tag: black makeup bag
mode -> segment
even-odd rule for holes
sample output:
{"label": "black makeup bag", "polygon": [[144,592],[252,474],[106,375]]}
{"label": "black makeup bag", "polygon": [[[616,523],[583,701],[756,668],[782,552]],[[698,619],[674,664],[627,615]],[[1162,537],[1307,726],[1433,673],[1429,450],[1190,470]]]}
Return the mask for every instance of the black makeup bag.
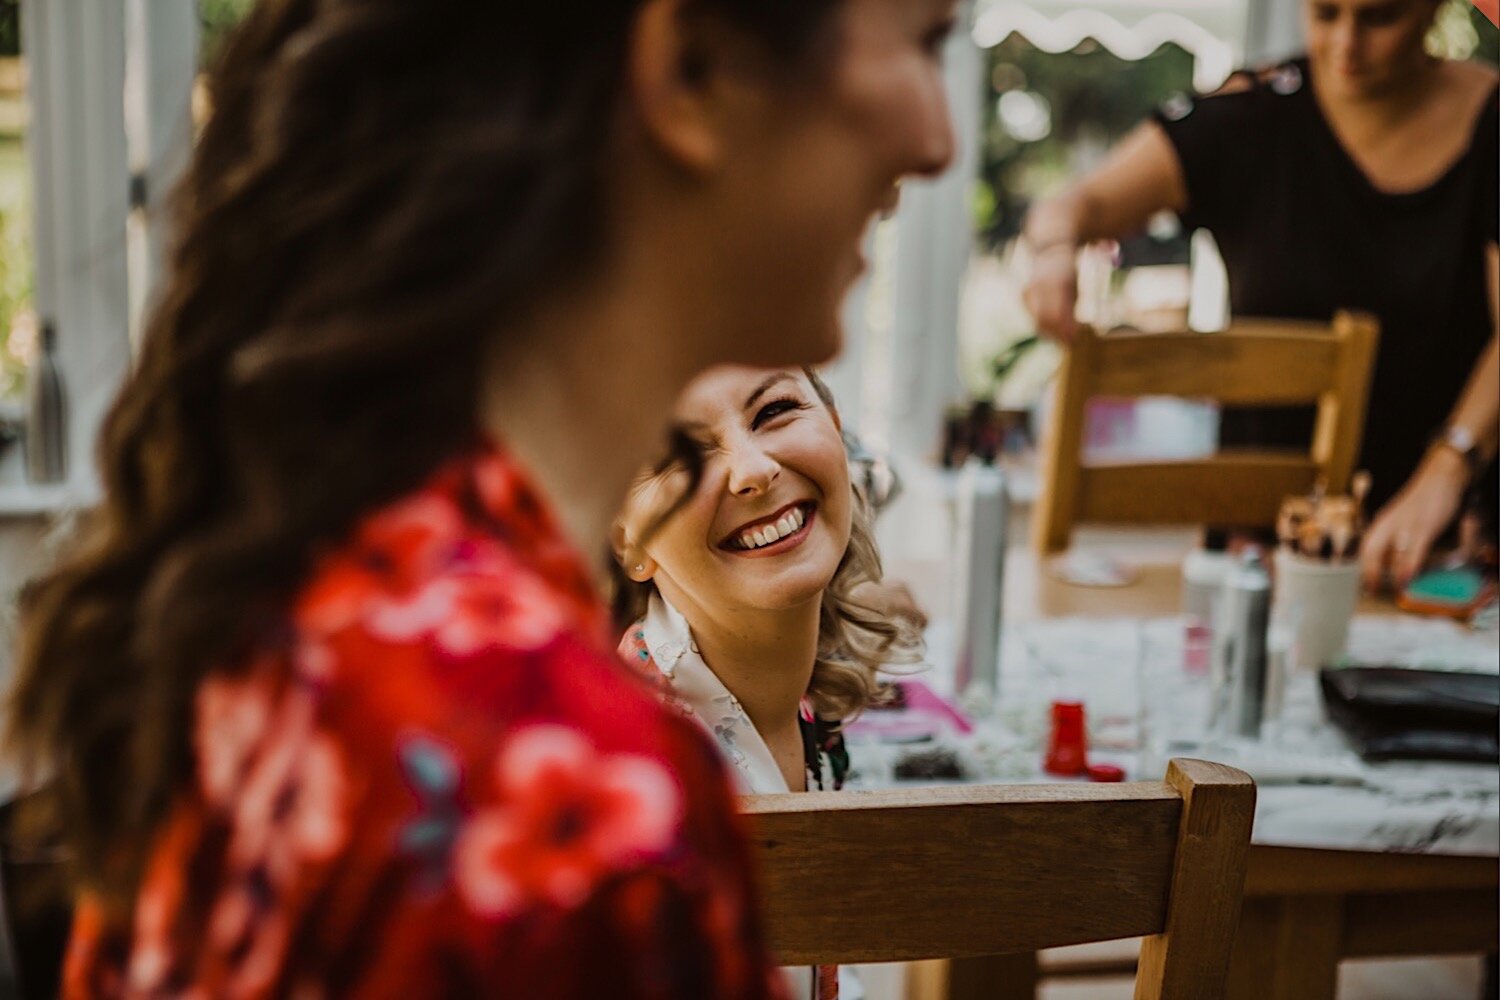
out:
{"label": "black makeup bag", "polygon": [[1500,675],[1450,672],[1387,667],[1324,668],[1320,673],[1322,694],[1330,719],[1350,736],[1364,760],[1447,760],[1500,763]]}

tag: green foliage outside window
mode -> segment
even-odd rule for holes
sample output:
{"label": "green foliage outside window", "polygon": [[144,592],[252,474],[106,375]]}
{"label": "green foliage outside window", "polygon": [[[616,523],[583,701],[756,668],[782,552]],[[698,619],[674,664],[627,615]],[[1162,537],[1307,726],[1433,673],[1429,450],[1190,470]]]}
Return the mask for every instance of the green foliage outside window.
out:
{"label": "green foliage outside window", "polygon": [[208,63],[214,58],[227,35],[244,17],[253,6],[254,0],[198,0],[199,21],[201,30],[200,65]]}
{"label": "green foliage outside window", "polygon": [[0,0],[0,57],[19,55],[20,45],[20,13],[19,0]]}
{"label": "green foliage outside window", "polygon": [[24,153],[18,136],[10,136],[0,133],[0,399],[15,396],[20,390],[26,344],[10,335],[19,318],[29,313],[33,277]]}

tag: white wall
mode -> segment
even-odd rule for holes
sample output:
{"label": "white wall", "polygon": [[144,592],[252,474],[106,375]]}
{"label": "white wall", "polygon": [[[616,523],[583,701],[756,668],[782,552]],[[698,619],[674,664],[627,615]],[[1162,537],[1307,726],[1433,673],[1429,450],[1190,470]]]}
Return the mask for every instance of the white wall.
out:
{"label": "white wall", "polygon": [[1303,34],[1301,18],[1301,6],[1307,0],[1248,0],[1246,16],[1246,30],[1244,48],[1246,64],[1252,66],[1281,60],[1300,53],[1303,45]]}
{"label": "white wall", "polygon": [[958,369],[958,326],[960,290],[972,247],[973,227],[970,199],[978,166],[984,59],[969,30],[974,5],[965,4],[959,24],[945,51],[945,75],[958,146],[953,165],[940,179],[905,183],[896,220],[896,243],[894,255],[894,317],[890,346],[889,428],[892,453],[907,461],[936,454],[945,406],[963,399],[964,392]]}

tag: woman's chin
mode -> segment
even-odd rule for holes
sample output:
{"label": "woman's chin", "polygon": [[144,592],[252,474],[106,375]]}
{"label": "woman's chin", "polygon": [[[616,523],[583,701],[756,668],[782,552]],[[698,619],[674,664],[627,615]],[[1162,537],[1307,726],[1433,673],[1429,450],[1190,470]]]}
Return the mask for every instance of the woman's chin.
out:
{"label": "woman's chin", "polygon": [[806,578],[779,579],[773,584],[749,588],[742,596],[742,602],[745,606],[766,612],[787,611],[806,606],[809,602],[820,602],[831,578],[821,574],[808,574]]}

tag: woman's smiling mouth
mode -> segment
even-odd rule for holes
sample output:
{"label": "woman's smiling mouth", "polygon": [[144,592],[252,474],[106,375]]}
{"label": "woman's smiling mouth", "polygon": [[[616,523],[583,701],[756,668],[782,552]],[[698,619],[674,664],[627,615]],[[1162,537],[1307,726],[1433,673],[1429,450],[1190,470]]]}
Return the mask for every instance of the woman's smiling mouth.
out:
{"label": "woman's smiling mouth", "polygon": [[750,522],[738,528],[718,544],[719,548],[734,555],[746,557],[758,557],[780,554],[800,544],[809,532],[816,513],[816,504],[810,500],[789,504],[769,517]]}

